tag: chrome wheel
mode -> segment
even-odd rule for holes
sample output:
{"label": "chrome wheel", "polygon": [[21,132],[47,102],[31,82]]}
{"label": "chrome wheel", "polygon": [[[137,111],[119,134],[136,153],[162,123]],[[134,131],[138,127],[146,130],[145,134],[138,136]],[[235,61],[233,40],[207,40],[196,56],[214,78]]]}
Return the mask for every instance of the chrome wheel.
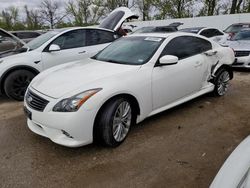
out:
{"label": "chrome wheel", "polygon": [[129,131],[131,124],[132,113],[130,103],[126,101],[125,101],[121,103],[116,110],[115,113],[113,121],[113,136],[116,141],[119,142],[123,141],[127,135]]}
{"label": "chrome wheel", "polygon": [[217,90],[219,95],[221,96],[225,94],[228,89],[229,85],[230,76],[228,72],[226,71],[225,71],[221,73],[218,79],[217,84]]}

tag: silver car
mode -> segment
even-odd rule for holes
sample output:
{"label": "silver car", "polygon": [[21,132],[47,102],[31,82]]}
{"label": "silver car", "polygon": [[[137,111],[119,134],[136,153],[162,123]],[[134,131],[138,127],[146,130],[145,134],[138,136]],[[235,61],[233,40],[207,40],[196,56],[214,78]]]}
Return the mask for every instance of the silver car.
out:
{"label": "silver car", "polygon": [[223,45],[227,45],[232,48],[234,49],[235,53],[236,60],[232,66],[235,67],[246,68],[250,68],[250,29],[246,29],[248,30],[243,30],[239,32],[231,38],[231,39],[224,42]]}

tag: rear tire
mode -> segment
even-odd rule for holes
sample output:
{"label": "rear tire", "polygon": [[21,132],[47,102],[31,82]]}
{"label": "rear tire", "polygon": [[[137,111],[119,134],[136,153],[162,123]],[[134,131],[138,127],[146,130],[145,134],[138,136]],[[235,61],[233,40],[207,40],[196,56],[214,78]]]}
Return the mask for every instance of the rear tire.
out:
{"label": "rear tire", "polygon": [[216,96],[224,96],[227,91],[229,86],[230,76],[230,72],[227,70],[223,68],[217,71],[215,76],[214,83],[215,87],[213,93]]}
{"label": "rear tire", "polygon": [[131,126],[134,122],[134,110],[131,103],[128,99],[124,98],[115,98],[107,103],[104,107],[100,113],[98,117],[97,122],[98,135],[96,135],[99,142],[101,141],[104,145],[111,147],[116,147],[120,145],[126,138],[129,132]]}
{"label": "rear tire", "polygon": [[18,101],[22,101],[24,98],[25,93],[27,88],[31,81],[35,76],[35,74],[27,70],[17,70],[9,74],[5,80],[4,85],[4,89],[5,93],[8,97]]}

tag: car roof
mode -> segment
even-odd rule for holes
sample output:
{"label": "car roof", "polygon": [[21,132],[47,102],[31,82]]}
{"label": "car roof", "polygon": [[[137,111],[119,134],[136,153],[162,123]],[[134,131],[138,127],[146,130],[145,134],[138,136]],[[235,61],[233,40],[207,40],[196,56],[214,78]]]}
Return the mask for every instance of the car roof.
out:
{"label": "car roof", "polygon": [[18,31],[11,31],[11,33],[40,33],[38,31],[26,30],[22,30]]}
{"label": "car roof", "polygon": [[106,29],[104,28],[100,28],[92,26],[87,26],[89,27],[70,27],[57,29],[51,30],[48,31],[56,31],[62,33],[60,32],[72,31],[70,30],[74,31],[72,30],[83,29],[95,29],[99,30],[112,31],[113,33],[113,30]]}
{"label": "car roof", "polygon": [[137,36],[150,37],[156,37],[167,38],[171,36],[193,36],[201,38],[205,38],[201,36],[196,34],[183,32],[173,32],[171,33],[136,33],[126,36],[129,37]]}
{"label": "car roof", "polygon": [[207,28],[205,27],[192,27],[190,28],[185,28],[178,30],[181,31],[186,32],[197,33],[203,29]]}
{"label": "car roof", "polygon": [[250,25],[250,23],[233,23],[235,24],[231,24],[234,25]]}

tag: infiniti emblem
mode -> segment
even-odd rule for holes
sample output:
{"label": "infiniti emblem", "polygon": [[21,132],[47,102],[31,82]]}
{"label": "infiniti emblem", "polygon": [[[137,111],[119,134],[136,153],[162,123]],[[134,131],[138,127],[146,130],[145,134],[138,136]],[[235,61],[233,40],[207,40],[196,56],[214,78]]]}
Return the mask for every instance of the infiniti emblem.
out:
{"label": "infiniti emblem", "polygon": [[29,97],[28,95],[27,100],[30,104],[33,100],[34,99],[30,96]]}

